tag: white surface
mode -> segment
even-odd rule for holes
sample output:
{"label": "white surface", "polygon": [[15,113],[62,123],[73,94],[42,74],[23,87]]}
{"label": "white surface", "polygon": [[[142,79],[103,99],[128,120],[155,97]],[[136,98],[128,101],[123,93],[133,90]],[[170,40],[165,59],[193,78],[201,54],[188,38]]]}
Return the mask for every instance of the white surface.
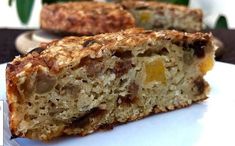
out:
{"label": "white surface", "polygon": [[[215,25],[214,24],[219,14],[223,14],[227,16],[229,23],[230,28],[235,28],[235,17],[234,8],[235,2],[231,0],[191,0],[190,3],[190,7],[201,8],[203,9],[205,15],[204,19],[207,25],[208,23],[210,27]],[[0,27],[5,27],[24,28],[28,27],[29,28],[39,28],[39,19],[40,11],[42,6],[41,4],[41,0],[35,0],[33,11],[31,18],[28,25],[26,26],[21,24],[18,18],[17,14],[14,0],[13,1],[13,6],[11,7],[8,6],[8,0],[0,0]],[[103,0],[98,0],[101,1]]]}
{"label": "white surface", "polygon": [[39,47],[41,43],[44,43],[49,42],[53,40],[62,38],[62,37],[51,34],[46,32],[42,30],[37,30],[35,31],[27,31],[21,34],[16,38],[15,43],[16,48],[21,54],[25,54],[31,51],[31,50],[36,48]]}
{"label": "white surface", "polygon": [[3,102],[4,101],[0,100],[0,146],[4,145],[3,144],[3,119],[2,121],[3,117]]}
{"label": "white surface", "polygon": [[[235,98],[234,94],[235,72],[235,66],[228,64],[216,62],[214,69],[207,74],[206,78],[210,84],[212,89],[209,96],[210,98],[204,102],[200,103],[184,109],[152,116],[135,122],[119,126],[110,131],[104,132],[100,132],[84,137],[78,137],[76,136],[55,141],[45,144],[27,139],[19,138],[16,140],[20,145],[27,146],[41,146],[45,145],[50,146],[75,146],[79,145],[84,146],[155,146],[212,146],[216,145],[227,146],[235,146],[235,142],[234,138],[235,132]],[[5,87],[4,82],[0,82],[0,97],[5,98]],[[3,81],[5,80],[4,74],[5,70],[5,65],[0,65],[0,80]],[[4,130],[4,134],[8,134]],[[9,139],[3,139],[6,141]]]}
{"label": "white surface", "polygon": [[3,110],[4,108],[3,121],[4,119],[3,124],[4,124],[3,133],[3,138],[4,138],[3,140],[4,146],[19,146],[19,144],[14,140],[9,140],[11,136],[11,135],[8,125],[9,121],[8,123],[8,108],[6,102],[6,96],[5,92],[6,94],[5,81],[5,70],[6,64],[0,64],[0,82],[1,80],[0,85],[0,100],[4,99],[4,105],[2,106],[4,106]]}
{"label": "white surface", "polygon": [[203,10],[204,16],[204,20],[205,24],[210,25],[208,26],[214,27],[216,21],[219,15],[222,14],[226,16],[228,23],[229,27],[231,28],[235,28],[235,16],[234,9],[235,1],[231,0],[190,0],[190,7],[196,8],[200,8]]}
{"label": "white surface", "polygon": [[53,40],[63,38],[61,35],[61,37],[51,33],[46,32],[46,31],[41,30],[37,30],[35,31],[34,31],[32,35],[32,39],[33,41],[44,42],[49,42]]}
{"label": "white surface", "polygon": [[31,14],[31,17],[28,24],[27,25],[23,25],[20,21],[18,17],[18,15],[16,9],[16,0],[12,0],[12,7],[8,6],[8,0],[0,0],[0,27],[18,28],[39,28],[39,21],[40,11],[42,6],[41,4],[41,0],[34,0],[34,5],[33,10]]}

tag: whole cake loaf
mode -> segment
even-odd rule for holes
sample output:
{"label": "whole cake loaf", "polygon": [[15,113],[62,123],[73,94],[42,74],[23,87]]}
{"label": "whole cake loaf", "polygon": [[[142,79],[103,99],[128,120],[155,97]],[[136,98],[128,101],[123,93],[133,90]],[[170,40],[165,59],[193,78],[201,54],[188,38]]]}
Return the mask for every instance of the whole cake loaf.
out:
{"label": "whole cake loaf", "polygon": [[191,32],[201,31],[202,27],[202,11],[198,9],[193,9],[182,6],[156,2],[132,1],[126,1],[119,4],[115,3],[95,2],[75,2],[59,3],[47,5],[43,6],[40,17],[40,24],[42,29],[47,31],[66,35],[70,34],[77,35],[93,35],[103,33],[111,32],[115,32],[136,26],[141,27],[147,29],[173,29]]}
{"label": "whole cake loaf", "polygon": [[7,87],[7,96],[10,112],[10,126],[12,134],[16,137],[24,137],[46,141],[64,135],[79,135],[83,136],[98,130],[108,128],[118,124],[140,119],[154,113],[166,112],[172,110],[185,107],[197,102],[207,99],[207,94],[209,90],[209,85],[203,78],[207,71],[212,68],[214,60],[214,46],[212,43],[210,34],[198,33],[186,33],[174,31],[160,31],[158,32],[134,28],[115,33],[110,33],[86,37],[67,37],[63,39],[49,43],[42,48],[37,48],[25,56],[17,57],[7,65],[6,71]]}

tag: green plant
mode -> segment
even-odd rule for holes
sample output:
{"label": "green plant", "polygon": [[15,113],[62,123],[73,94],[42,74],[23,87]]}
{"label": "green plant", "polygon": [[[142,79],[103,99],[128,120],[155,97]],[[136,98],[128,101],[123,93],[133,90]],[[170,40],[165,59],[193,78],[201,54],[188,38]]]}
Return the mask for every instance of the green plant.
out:
{"label": "green plant", "polygon": [[60,2],[75,1],[82,1],[80,0],[42,0],[42,3],[45,4],[45,3],[48,4]]}
{"label": "green plant", "polygon": [[215,26],[215,28],[220,28],[227,29],[228,27],[228,25],[226,17],[222,15],[220,15],[217,19]]}
{"label": "green plant", "polygon": [[[23,24],[27,24],[30,18],[34,3],[34,0],[9,0],[8,3],[9,6],[13,5],[12,4],[12,2],[16,1],[16,7],[18,16],[20,20]],[[78,0],[42,0],[42,4],[46,4],[45,3],[49,4],[59,2],[74,1],[80,1]]]}
{"label": "green plant", "polygon": [[184,5],[188,6],[189,2],[189,0],[157,0],[160,1],[171,3],[180,5]]}
{"label": "green plant", "polygon": [[[23,24],[27,24],[29,20],[33,6],[34,2],[34,0],[16,0],[16,6],[18,15],[20,19]],[[14,0],[9,0],[8,3],[11,7],[13,1]]]}

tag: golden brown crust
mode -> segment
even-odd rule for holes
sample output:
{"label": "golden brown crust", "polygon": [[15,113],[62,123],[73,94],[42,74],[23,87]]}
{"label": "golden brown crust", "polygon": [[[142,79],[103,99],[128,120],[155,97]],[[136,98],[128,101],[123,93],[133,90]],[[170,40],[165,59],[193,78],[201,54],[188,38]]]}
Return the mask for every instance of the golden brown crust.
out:
{"label": "golden brown crust", "polygon": [[[9,74],[9,78],[13,78],[16,74],[21,72],[28,63],[32,63],[31,69],[32,68],[39,65],[47,67],[54,73],[58,73],[60,71],[69,64],[75,61],[80,60],[88,55],[92,58],[96,57],[98,58],[102,50],[102,49],[117,50],[122,50],[124,51],[141,44],[144,43],[151,38],[153,40],[169,40],[175,44],[183,46],[188,45],[193,45],[194,42],[198,42],[201,43],[210,41],[211,34],[205,33],[189,33],[174,31],[165,30],[157,32],[149,30],[145,30],[138,28],[128,29],[128,30],[115,33],[110,33],[102,34],[94,36],[74,37],[66,37],[63,39],[49,43],[47,45],[45,50],[39,53],[35,52],[30,53],[23,57],[16,57],[13,62],[8,65],[7,70]],[[119,47],[122,46],[122,48]]]}
{"label": "golden brown crust", "polygon": [[121,6],[117,4],[98,2],[70,2],[66,3],[60,3],[48,5],[44,5],[41,14],[41,28],[49,31],[56,32],[69,33],[81,35],[92,35],[101,33],[114,32],[129,28],[134,27],[135,23],[133,16],[128,12],[124,10]]}
{"label": "golden brown crust", "polygon": [[[8,78],[13,79],[15,75],[26,69],[23,68],[29,63],[32,64],[31,68],[39,65],[47,67],[54,73],[58,73],[60,71],[66,66],[72,62],[76,60],[80,60],[86,56],[90,56],[91,58],[98,57],[100,52],[104,48],[112,50],[118,50],[123,49],[123,51],[127,50],[132,47],[143,43],[150,39],[155,40],[170,40],[174,43],[178,45],[186,45],[194,43],[193,41],[204,41],[208,42],[210,39],[210,34],[204,33],[187,33],[175,31],[170,31],[166,30],[157,32],[149,30],[145,30],[137,28],[127,30],[116,33],[110,33],[93,36],[75,37],[67,37],[63,39],[49,43],[47,45],[45,50],[39,53],[35,52],[30,53],[23,57],[16,57],[12,63],[8,64],[7,71]],[[187,44],[179,44],[183,42]],[[122,48],[118,47],[122,45]]]}

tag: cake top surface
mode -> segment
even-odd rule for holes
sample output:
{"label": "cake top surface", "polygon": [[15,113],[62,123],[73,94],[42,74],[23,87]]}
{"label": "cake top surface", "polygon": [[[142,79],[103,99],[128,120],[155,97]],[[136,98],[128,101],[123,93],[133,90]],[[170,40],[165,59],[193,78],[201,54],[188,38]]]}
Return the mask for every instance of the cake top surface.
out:
{"label": "cake top surface", "polygon": [[86,1],[88,2],[74,2],[58,3],[46,5],[44,5],[44,8],[51,9],[60,10],[73,11],[80,12],[84,11],[85,12],[102,13],[108,13],[112,10],[119,10],[123,8],[118,4],[111,3],[99,2],[90,2]]}
{"label": "cake top surface", "polygon": [[168,41],[171,43],[184,47],[190,44],[196,43],[200,45],[201,43],[208,44],[211,35],[207,33],[188,33],[175,31],[165,30],[157,32],[149,30],[145,30],[136,28],[129,29],[115,33],[109,33],[92,36],[74,37],[76,36],[66,37],[60,40],[56,40],[44,45],[43,44],[41,48],[37,48],[29,53],[22,57],[16,57],[8,66],[10,73],[16,74],[20,72],[26,68],[24,67],[30,66],[30,68],[34,66],[43,66],[55,73],[58,72],[68,66],[74,65],[79,63],[81,59],[88,56],[91,58],[98,58],[102,57],[105,52],[116,52],[114,51],[124,52],[128,50],[138,49],[143,50],[148,48],[140,46],[153,46],[160,41]]}
{"label": "cake top surface", "polygon": [[104,33],[109,32],[116,32],[122,29],[130,28],[135,26],[135,22],[134,17],[119,4],[112,3],[98,2],[68,2],[64,3],[59,3],[47,5],[44,5],[41,11],[40,18],[40,22],[41,28],[50,31],[57,33],[63,33],[67,35],[69,34],[84,35],[91,35]]}
{"label": "cake top surface", "polygon": [[133,8],[141,10],[148,9],[162,9],[167,8],[172,10],[172,11],[177,10],[186,11],[184,12],[189,11],[197,11],[201,13],[202,13],[200,9],[195,9],[189,8],[185,6],[181,5],[177,5],[173,4],[160,2],[150,1],[133,1],[129,0],[127,1],[123,1],[121,4],[125,7],[123,8],[131,9]]}

